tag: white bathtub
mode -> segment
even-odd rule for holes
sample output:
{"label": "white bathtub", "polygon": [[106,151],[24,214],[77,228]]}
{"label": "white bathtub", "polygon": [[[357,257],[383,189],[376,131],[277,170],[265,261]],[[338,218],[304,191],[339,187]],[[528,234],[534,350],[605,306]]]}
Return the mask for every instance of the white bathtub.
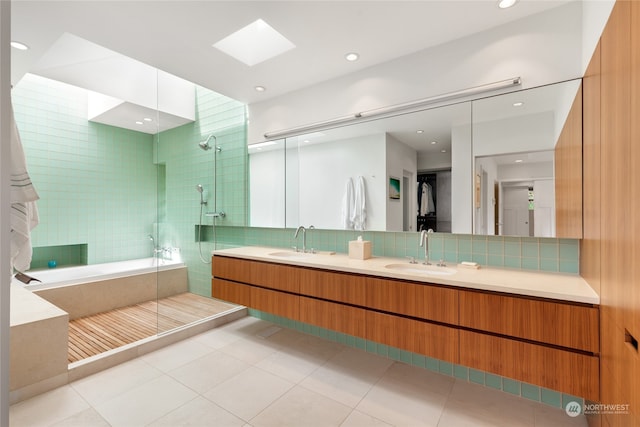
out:
{"label": "white bathtub", "polygon": [[188,291],[187,266],[181,261],[147,258],[141,259],[83,266],[59,268],[29,272],[26,274],[42,282],[33,281],[26,285],[13,277],[13,282],[22,286],[67,312],[70,320],[123,307],[155,300]]}
{"label": "white bathtub", "polygon": [[184,267],[184,263],[179,260],[169,260],[154,258],[144,258],[132,260],[70,267],[64,267],[45,270],[27,271],[27,275],[40,281],[32,281],[28,284],[23,283],[14,277],[13,282],[21,285],[32,291],[70,285],[73,285],[140,274],[153,273],[157,271],[167,270],[177,268]]}

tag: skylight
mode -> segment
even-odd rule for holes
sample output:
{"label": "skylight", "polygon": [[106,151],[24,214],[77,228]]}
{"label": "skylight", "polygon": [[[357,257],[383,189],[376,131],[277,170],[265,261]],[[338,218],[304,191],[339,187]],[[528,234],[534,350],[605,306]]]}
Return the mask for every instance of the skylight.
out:
{"label": "skylight", "polygon": [[253,66],[283,53],[295,47],[295,45],[263,20],[259,19],[219,41],[212,46],[249,66]]}

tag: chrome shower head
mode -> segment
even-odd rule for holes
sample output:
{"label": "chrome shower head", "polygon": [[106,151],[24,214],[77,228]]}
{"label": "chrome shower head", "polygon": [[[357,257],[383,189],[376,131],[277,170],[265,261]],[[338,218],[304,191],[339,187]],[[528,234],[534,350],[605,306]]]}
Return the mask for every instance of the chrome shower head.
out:
{"label": "chrome shower head", "polygon": [[203,205],[207,205],[207,201],[205,200],[204,199],[204,189],[202,185],[201,184],[197,184],[196,186],[196,190],[200,193],[200,204]]}
{"label": "chrome shower head", "polygon": [[[210,134],[207,138],[207,139],[198,143],[199,147],[204,150],[207,151],[213,148],[209,143],[209,142],[213,137],[214,141],[214,144],[217,143],[217,139],[214,134]],[[216,147],[216,151],[218,152],[220,151],[219,147]]]}

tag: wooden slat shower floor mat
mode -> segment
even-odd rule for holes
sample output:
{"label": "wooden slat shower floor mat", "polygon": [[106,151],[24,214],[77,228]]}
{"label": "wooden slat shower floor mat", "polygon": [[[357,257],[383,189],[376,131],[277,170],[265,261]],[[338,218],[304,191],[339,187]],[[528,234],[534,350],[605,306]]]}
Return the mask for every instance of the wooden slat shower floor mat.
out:
{"label": "wooden slat shower floor mat", "polygon": [[110,311],[72,320],[69,324],[69,338],[68,361],[72,363],[142,339],[156,335],[160,331],[166,331],[232,309],[233,305],[217,300],[190,293],[184,293],[154,301],[150,301]]}

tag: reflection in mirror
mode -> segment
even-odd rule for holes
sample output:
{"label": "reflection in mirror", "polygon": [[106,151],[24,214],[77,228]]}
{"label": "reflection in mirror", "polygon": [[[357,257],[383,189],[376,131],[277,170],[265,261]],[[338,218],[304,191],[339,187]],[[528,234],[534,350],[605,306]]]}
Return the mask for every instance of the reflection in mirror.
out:
{"label": "reflection in mirror", "polygon": [[[461,146],[468,151],[470,146],[470,102],[398,115],[293,137],[287,138],[286,163],[287,174],[286,193],[286,224],[290,227],[301,225],[325,229],[346,229],[388,231],[418,231],[420,226],[426,227],[427,215],[435,221],[428,227],[438,231],[439,225],[445,231],[451,231],[451,185],[452,147]],[[426,171],[443,173],[438,189],[433,188],[433,209],[421,212],[422,190],[419,180]],[[435,222],[436,212],[440,213],[439,224]]]}
{"label": "reflection in mirror", "polygon": [[285,140],[277,140],[248,145],[249,181],[249,210],[250,226],[257,227],[285,227]]}
{"label": "reflection in mirror", "polygon": [[580,79],[547,86],[515,92],[504,95],[473,101],[474,210],[474,233],[478,234],[547,237],[581,237],[560,235],[556,227],[559,199],[578,198],[581,206],[581,169],[575,172],[575,188],[568,196],[564,193],[558,194],[558,176],[570,169],[565,160],[560,160],[558,154],[569,137],[574,148],[568,162],[581,166],[581,123],[575,124],[576,118],[581,115]]}

